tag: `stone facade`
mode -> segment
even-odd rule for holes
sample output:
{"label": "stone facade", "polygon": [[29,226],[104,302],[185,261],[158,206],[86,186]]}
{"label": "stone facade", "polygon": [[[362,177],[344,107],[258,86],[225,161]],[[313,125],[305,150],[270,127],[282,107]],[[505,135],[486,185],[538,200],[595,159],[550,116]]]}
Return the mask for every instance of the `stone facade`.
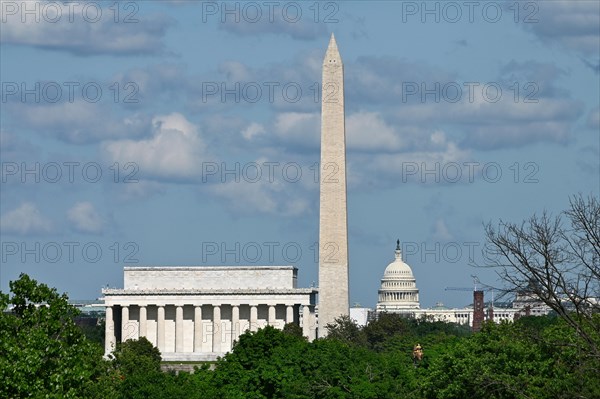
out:
{"label": "stone facade", "polygon": [[334,36],[332,35],[323,63],[322,80],[322,113],[321,136],[319,245],[319,336],[327,335],[325,326],[341,315],[349,315],[347,213],[345,126],[343,72],[343,65]]}
{"label": "stone facade", "polygon": [[148,289],[153,290],[160,289],[164,290],[181,289],[210,290],[261,289],[286,289],[297,288],[297,270],[291,266],[245,266],[175,267],[124,267],[124,290],[143,290]]}
{"label": "stone facade", "polygon": [[383,311],[401,313],[412,313],[420,308],[419,297],[419,291],[416,285],[416,280],[413,274],[411,267],[403,261],[400,247],[400,243],[398,240],[395,252],[395,260],[386,267],[378,294],[377,311]]}
{"label": "stone facade", "polygon": [[124,272],[124,289],[103,289],[106,312],[106,338],[105,351],[107,355],[113,350],[116,342],[145,337],[162,352],[163,361],[200,361],[213,360],[231,350],[234,341],[246,330],[254,331],[267,325],[283,328],[286,323],[296,323],[302,325],[305,336],[312,340],[316,336],[315,306],[317,290],[313,288],[296,288],[297,270],[291,266],[233,266],[221,267],[200,266],[196,267],[125,267]]}

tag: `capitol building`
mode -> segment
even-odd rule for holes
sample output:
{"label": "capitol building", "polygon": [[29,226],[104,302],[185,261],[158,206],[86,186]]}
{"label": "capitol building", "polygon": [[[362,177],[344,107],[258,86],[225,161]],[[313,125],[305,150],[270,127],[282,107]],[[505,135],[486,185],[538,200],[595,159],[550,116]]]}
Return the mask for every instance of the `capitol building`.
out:
{"label": "capitol building", "polygon": [[[393,261],[385,268],[378,293],[378,300],[374,311],[361,312],[369,315],[370,320],[382,313],[393,313],[408,317],[419,318],[423,317],[434,320],[473,326],[474,314],[474,307],[457,308],[451,309],[439,304],[432,308],[421,308],[419,298],[419,290],[417,286],[417,282],[412,269],[403,259],[399,239],[396,244]],[[357,316],[355,320],[360,324],[366,324],[367,320],[359,320]],[[481,301],[481,310],[483,313],[483,301]],[[358,314],[355,309],[354,314]]]}
{"label": "capitol building", "polygon": [[383,312],[404,313],[412,315],[420,309],[419,298],[419,291],[416,285],[416,280],[413,274],[411,267],[403,261],[400,246],[400,242],[398,239],[395,254],[395,260],[386,267],[378,294],[378,300],[376,308],[377,312]]}
{"label": "capitol building", "polygon": [[473,290],[473,304],[460,308],[449,308],[440,303],[430,308],[421,308],[419,300],[419,290],[412,268],[403,260],[399,239],[396,243],[394,259],[384,270],[378,295],[378,300],[374,310],[366,308],[350,308],[350,315],[360,325],[364,325],[370,320],[382,313],[392,313],[415,318],[426,318],[430,320],[461,324],[470,326],[474,330],[478,330],[482,322],[487,320],[500,321],[512,321],[521,316],[546,314],[550,311],[549,307],[540,301],[523,294],[519,294],[509,307],[498,307],[494,308],[492,303],[485,309],[483,290]]}

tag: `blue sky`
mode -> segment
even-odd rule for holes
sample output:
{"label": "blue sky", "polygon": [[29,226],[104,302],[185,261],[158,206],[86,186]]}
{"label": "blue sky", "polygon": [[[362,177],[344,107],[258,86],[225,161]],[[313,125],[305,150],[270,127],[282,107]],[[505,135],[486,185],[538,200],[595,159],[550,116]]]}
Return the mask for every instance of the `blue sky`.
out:
{"label": "blue sky", "polygon": [[301,287],[316,282],[315,242],[318,238],[318,181],[315,172],[319,157],[321,64],[331,33],[335,33],[345,69],[350,277],[350,302],[374,307],[381,275],[393,256],[396,238],[403,242],[404,260],[413,267],[424,307],[440,301],[453,307],[469,303],[468,292],[444,291],[445,286],[472,287],[471,274],[488,284],[497,284],[494,270],[472,267],[484,263],[484,222],[519,221],[545,209],[556,214],[567,207],[570,194],[600,194],[600,3],[593,1],[450,2],[370,1],[326,2],[244,2],[138,1],[77,3],[2,1],[0,64],[2,86],[0,226],[2,249],[0,288],[6,292],[10,281],[24,271],[75,298],[97,298],[103,286],[121,287],[124,265],[263,265],[292,264],[298,267]]}

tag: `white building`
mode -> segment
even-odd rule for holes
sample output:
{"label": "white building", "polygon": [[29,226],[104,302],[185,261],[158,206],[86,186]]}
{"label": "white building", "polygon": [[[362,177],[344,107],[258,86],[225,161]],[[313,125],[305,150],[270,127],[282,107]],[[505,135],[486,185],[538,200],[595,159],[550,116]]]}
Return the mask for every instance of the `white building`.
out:
{"label": "white building", "polygon": [[548,314],[552,309],[534,295],[525,292],[521,292],[516,295],[515,301],[514,299],[512,306],[516,312],[518,312],[520,316],[530,315],[535,316]]}
{"label": "white building", "polygon": [[349,309],[349,317],[360,327],[364,327],[369,322],[372,315],[373,309],[365,307],[360,307],[359,305],[355,305]]}
{"label": "white building", "polygon": [[398,239],[395,254],[395,260],[386,267],[378,294],[378,300],[376,308],[377,312],[387,312],[411,314],[420,308],[419,299],[419,291],[416,285],[416,281],[410,266],[403,261],[400,247],[400,243]]}
{"label": "white building", "polygon": [[161,351],[163,361],[199,361],[214,360],[231,349],[234,341],[247,330],[254,331],[267,325],[282,329],[286,323],[302,323],[303,332],[311,341],[316,335],[315,309],[317,288],[297,288],[297,269],[291,266],[200,266],[196,267],[124,267],[124,289],[103,289],[106,312],[106,337],[105,352],[109,355],[117,342],[144,336]]}
{"label": "white building", "polygon": [[[474,306],[467,306],[463,308],[448,308],[439,303],[431,308],[420,308],[419,297],[419,291],[411,267],[403,261],[399,242],[398,240],[395,252],[395,260],[386,267],[378,294],[378,300],[376,308],[377,313],[387,312],[400,314],[412,317],[426,317],[434,320],[473,326],[474,316]],[[513,321],[520,316],[531,315],[544,315],[549,313],[551,309],[540,300],[524,294],[518,294],[511,307],[486,308],[482,316],[485,320],[504,321]]]}

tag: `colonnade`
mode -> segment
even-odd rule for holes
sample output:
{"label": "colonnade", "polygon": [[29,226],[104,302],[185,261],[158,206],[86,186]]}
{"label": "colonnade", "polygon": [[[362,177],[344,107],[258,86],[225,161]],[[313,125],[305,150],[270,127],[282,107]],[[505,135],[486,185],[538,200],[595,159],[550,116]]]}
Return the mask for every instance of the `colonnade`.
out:
{"label": "colonnade", "polygon": [[[132,305],[106,306],[105,353],[109,353],[114,349],[119,335],[121,341],[151,336],[153,342],[161,352],[169,352],[166,348],[173,348],[176,353],[190,352],[190,346],[195,354],[203,352],[203,342],[211,340],[213,353],[221,353],[230,349],[229,345],[243,333],[242,326],[247,326],[250,331],[256,331],[259,327],[259,305],[185,305],[186,309],[193,306],[193,335],[184,328],[184,305],[159,305]],[[284,319],[277,319],[277,304],[267,304],[267,320],[262,319],[260,323],[283,328],[282,322],[287,323],[299,322],[300,314],[296,315],[295,308],[301,306],[297,304],[279,304],[285,307]],[[303,334],[311,339],[314,332],[314,307],[303,305],[301,310],[303,321]],[[166,347],[166,307],[175,307],[174,336],[175,343]],[[151,324],[148,319],[148,308],[152,308],[152,314],[157,316]],[[136,320],[131,319],[130,314],[134,307],[138,309]],[[240,319],[240,307],[244,307],[245,312],[248,318]],[[231,331],[224,331],[223,323],[231,324]],[[228,319],[222,319],[223,308],[227,308]],[[149,332],[149,324],[157,329]],[[119,321],[118,308],[120,308],[120,323]],[[203,313],[212,313],[212,318],[208,315]],[[231,335],[230,341],[225,337]],[[183,347],[186,341],[187,350]],[[185,340],[193,340],[192,344]],[[224,342],[226,347],[221,346]]]}
{"label": "colonnade", "polygon": [[379,300],[380,302],[385,301],[396,301],[403,300],[418,301],[417,296],[415,293],[405,292],[382,292],[379,296]]}

